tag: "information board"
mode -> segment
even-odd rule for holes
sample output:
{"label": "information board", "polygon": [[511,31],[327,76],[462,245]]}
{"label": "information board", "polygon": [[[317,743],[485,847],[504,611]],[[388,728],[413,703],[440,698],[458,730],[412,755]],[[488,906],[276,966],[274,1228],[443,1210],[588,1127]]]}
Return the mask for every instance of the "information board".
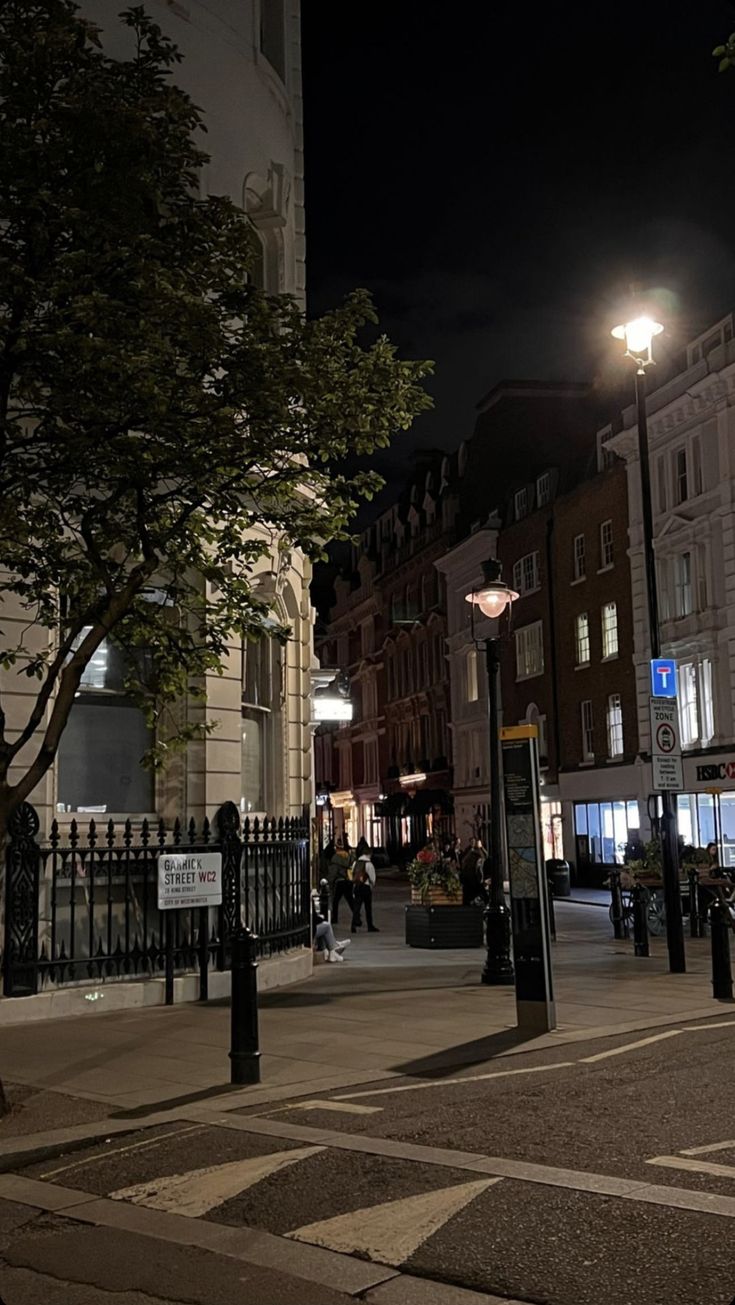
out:
{"label": "information board", "polygon": [[551,964],[547,890],[541,838],[537,731],[535,726],[520,726],[502,730],[501,734],[513,941],[513,955],[516,978],[516,997],[519,1026],[549,1030],[556,1027]]}
{"label": "information board", "polygon": [[195,853],[176,853],[160,852],[158,859],[158,907],[163,910],[215,906],[222,904],[222,854],[213,852]]}

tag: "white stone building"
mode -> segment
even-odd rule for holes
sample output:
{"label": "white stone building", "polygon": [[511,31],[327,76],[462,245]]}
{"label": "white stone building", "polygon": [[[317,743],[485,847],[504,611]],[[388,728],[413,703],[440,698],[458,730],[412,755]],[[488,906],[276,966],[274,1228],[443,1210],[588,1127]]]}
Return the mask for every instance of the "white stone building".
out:
{"label": "white stone building", "polygon": [[[313,655],[310,563],[298,553],[278,554],[275,550],[258,565],[258,582],[271,599],[274,620],[291,626],[292,635],[284,650],[274,641],[232,647],[223,675],[208,677],[206,716],[218,723],[206,740],[190,744],[185,758],[156,780],[138,764],[147,742],[144,719],[124,698],[121,665],[113,647],[103,645],[88,668],[55,764],[32,797],[45,830],[55,814],[62,824],[82,812],[118,816],[211,817],[226,799],[235,802],[243,814],[300,815],[312,799],[312,741],[310,723],[310,677]],[[251,215],[262,245],[262,258],[256,273],[266,290],[289,292],[303,300],[305,292],[304,192],[299,0],[148,0],[147,9],[177,44],[184,58],[174,74],[204,112],[208,133],[202,143],[211,156],[201,181],[207,193],[228,195]],[[100,26],[108,51],[124,55],[127,33],[118,20],[119,0],[83,0],[82,12]],[[29,699],[12,671],[0,679],[10,730],[28,717]],[[10,642],[14,624],[4,611],[4,634]],[[204,710],[184,703],[182,713]]]}
{"label": "white stone building", "polygon": [[[735,845],[735,326],[732,313],[687,345],[683,369],[650,393],[647,407],[662,654],[677,658],[679,717],[683,753],[684,791],[678,798],[678,825],[685,842],[703,845],[717,837],[720,822],[726,860],[735,861],[729,847]],[[613,436],[609,430],[600,433],[599,442],[625,458],[627,466],[630,525],[630,552],[640,748],[646,754],[650,750],[648,634],[636,416],[633,406],[623,413],[623,431]],[[647,799],[652,787],[649,763],[640,767],[642,791],[639,795],[642,836],[648,834]],[[649,388],[655,384],[655,372],[649,375]]]}

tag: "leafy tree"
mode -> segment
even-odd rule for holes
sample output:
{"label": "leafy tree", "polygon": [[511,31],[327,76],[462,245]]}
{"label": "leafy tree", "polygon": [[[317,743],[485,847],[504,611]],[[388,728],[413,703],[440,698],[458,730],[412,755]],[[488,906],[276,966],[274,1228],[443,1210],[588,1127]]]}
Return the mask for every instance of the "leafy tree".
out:
{"label": "leafy tree", "polygon": [[[219,667],[228,639],[258,637],[268,612],[252,581],[252,565],[273,547],[296,547],[317,560],[330,539],[344,538],[359,497],[373,492],[380,482],[372,472],[346,477],[339,462],[387,444],[429,402],[420,384],[428,364],[400,360],[384,336],[361,343],[361,328],[376,321],[369,297],[362,291],[319,320],[307,320],[294,299],[268,296],[247,281],[256,248],[248,218],[227,198],[200,195],[202,115],[173,79],[178,51],[140,7],[120,15],[130,35],[130,58],[118,61],[106,56],[97,31],[81,18],[71,0],[5,0],[0,9],[0,616],[6,691],[16,675],[34,684],[29,713],[20,730],[9,730],[0,701],[0,840],[9,814],[31,793],[53,761],[86,665],[108,635],[129,653],[129,688],[159,732],[150,763],[158,765],[193,732],[160,728],[168,703],[199,691],[204,673]],[[18,608],[29,631],[19,642],[8,636]]]}

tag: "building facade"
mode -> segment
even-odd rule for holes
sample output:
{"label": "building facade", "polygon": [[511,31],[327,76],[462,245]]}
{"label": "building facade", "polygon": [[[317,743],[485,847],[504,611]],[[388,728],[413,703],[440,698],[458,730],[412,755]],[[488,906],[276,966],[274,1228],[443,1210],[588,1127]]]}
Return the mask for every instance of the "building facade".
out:
{"label": "building facade", "polygon": [[[207,676],[205,705],[182,701],[177,712],[182,723],[208,718],[215,722],[214,730],[156,777],[139,765],[149,741],[143,717],[124,695],[124,666],[113,644],[103,644],[87,670],[55,764],[32,798],[47,829],[53,815],[63,824],[83,812],[108,816],[211,816],[227,800],[234,801],[244,815],[300,814],[312,798],[310,674],[313,659],[312,614],[309,592],[311,566],[302,555],[271,548],[256,566],[255,583],[269,600],[274,621],[289,625],[292,635],[283,649],[274,639],[230,647],[221,675]],[[305,292],[303,161],[299,0],[187,0],[174,4],[151,0],[149,10],[184,55],[174,74],[204,112],[208,131],[203,144],[212,157],[201,178],[203,192],[227,195],[250,214],[263,252],[253,275],[270,291],[291,293],[303,301]],[[109,53],[125,56],[128,33],[119,25],[117,0],[84,0],[81,11],[98,25]],[[27,719],[31,703],[13,672],[3,672],[2,687],[11,729]],[[5,634],[9,642],[22,625],[5,612]]]}
{"label": "building facade", "polygon": [[[649,442],[662,653],[677,659],[679,720],[683,757],[684,791],[677,799],[679,832],[686,843],[702,845],[721,836],[725,860],[733,864],[735,841],[735,395],[735,324],[731,313],[688,344],[680,362],[648,397]],[[640,774],[641,828],[645,838],[651,829],[648,798],[651,793],[648,640],[640,485],[635,409],[625,409],[620,432],[602,431],[599,439],[624,458],[628,477],[634,652],[639,736],[645,761]]]}

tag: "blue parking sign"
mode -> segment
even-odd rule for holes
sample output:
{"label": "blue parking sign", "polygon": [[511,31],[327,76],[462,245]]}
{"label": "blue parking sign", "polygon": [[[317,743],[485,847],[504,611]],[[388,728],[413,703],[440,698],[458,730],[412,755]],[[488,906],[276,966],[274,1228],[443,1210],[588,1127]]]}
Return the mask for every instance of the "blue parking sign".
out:
{"label": "blue parking sign", "polygon": [[677,665],[674,659],[658,658],[650,661],[651,676],[651,692],[653,697],[672,698],[677,697]]}

